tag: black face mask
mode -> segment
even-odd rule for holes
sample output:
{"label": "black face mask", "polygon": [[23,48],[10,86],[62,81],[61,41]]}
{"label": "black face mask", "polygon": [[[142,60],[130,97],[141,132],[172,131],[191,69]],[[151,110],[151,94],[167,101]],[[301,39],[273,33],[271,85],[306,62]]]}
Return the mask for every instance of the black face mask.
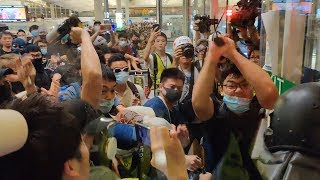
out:
{"label": "black face mask", "polygon": [[172,103],[174,103],[178,101],[181,97],[182,93],[182,91],[172,89],[168,88],[163,88],[166,90],[166,94],[164,95],[167,100]]}
{"label": "black face mask", "polygon": [[12,99],[11,94],[11,89],[9,85],[10,84],[8,84],[0,86],[0,105],[4,103],[5,102],[10,101]]}
{"label": "black face mask", "polygon": [[33,62],[32,62],[36,70],[36,72],[44,72],[44,65],[42,63],[42,58],[37,58],[39,59],[34,59]]}

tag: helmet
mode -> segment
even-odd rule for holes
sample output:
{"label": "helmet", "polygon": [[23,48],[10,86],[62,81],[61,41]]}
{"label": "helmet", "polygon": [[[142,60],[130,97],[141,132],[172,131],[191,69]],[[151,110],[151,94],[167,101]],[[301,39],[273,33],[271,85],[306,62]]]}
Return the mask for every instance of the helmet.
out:
{"label": "helmet", "polygon": [[278,100],[275,106],[275,110],[271,116],[271,121],[270,128],[265,133],[265,142],[268,149],[272,152],[283,150],[284,151],[297,151],[313,155],[320,156],[320,146],[319,142],[320,136],[320,83],[307,83],[305,84],[299,85],[291,89],[282,95]]}

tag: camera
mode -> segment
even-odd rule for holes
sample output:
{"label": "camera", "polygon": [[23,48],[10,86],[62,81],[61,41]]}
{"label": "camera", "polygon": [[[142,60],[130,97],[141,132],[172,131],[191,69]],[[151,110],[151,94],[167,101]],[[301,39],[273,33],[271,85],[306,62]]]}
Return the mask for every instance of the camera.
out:
{"label": "camera", "polygon": [[193,58],[195,54],[194,50],[194,46],[191,44],[184,44],[179,47],[182,49],[182,55],[186,57],[187,58]]}
{"label": "camera", "polygon": [[237,27],[246,27],[254,24],[255,20],[256,17],[260,14],[261,4],[261,0],[240,0],[237,4],[237,5],[239,8],[239,10],[232,15],[230,21],[232,26]]}
{"label": "camera", "polygon": [[200,33],[210,32],[210,26],[216,24],[218,24],[218,20],[216,19],[209,19],[211,18],[207,15],[202,16],[200,15],[195,15],[194,17],[194,21],[199,20],[201,20],[197,23],[196,24],[198,25]]}
{"label": "camera", "polygon": [[83,27],[82,23],[79,18],[75,15],[72,15],[61,24],[51,31],[46,37],[48,43],[51,43],[58,39],[61,40],[62,38],[63,37],[71,32],[71,28],[74,27]]}

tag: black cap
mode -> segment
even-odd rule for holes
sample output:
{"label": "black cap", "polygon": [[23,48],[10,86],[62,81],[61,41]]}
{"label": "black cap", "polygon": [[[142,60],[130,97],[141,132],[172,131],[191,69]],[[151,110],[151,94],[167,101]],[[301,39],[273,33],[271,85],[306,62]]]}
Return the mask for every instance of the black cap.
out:
{"label": "black cap", "polygon": [[14,72],[12,69],[8,68],[0,68],[0,79],[1,79],[5,76],[11,74],[15,73]]}

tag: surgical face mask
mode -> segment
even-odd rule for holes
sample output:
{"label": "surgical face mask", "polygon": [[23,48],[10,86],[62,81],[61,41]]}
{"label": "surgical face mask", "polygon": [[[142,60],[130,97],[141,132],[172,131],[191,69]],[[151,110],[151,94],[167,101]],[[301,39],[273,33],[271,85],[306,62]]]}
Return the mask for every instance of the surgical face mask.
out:
{"label": "surgical face mask", "polygon": [[39,31],[37,30],[32,30],[31,33],[33,37],[37,37],[39,35]]}
{"label": "surgical face mask", "polygon": [[116,79],[117,84],[124,84],[128,81],[129,77],[129,72],[125,72],[121,71],[123,72],[115,73]]}
{"label": "surgical face mask", "polygon": [[119,41],[119,46],[121,47],[125,47],[127,44],[127,42],[125,41]]}
{"label": "surgical face mask", "polygon": [[94,32],[96,32],[100,30],[100,26],[94,26]]}
{"label": "surgical face mask", "polygon": [[47,48],[43,48],[45,49],[41,49],[41,54],[45,55],[49,52],[47,52]]}
{"label": "surgical face mask", "polygon": [[166,92],[166,94],[164,96],[169,102],[174,103],[178,101],[181,97],[182,93],[182,91],[172,89],[168,88],[164,88]]}
{"label": "surgical face mask", "polygon": [[240,114],[245,112],[249,110],[250,108],[251,99],[244,98],[240,98],[235,96],[231,96],[225,95],[223,98],[223,102],[225,103],[228,108],[228,109],[237,114]]}
{"label": "surgical face mask", "polygon": [[109,113],[111,110],[114,104],[114,99],[108,100],[103,99],[103,100],[100,101],[100,110],[104,113]]}

